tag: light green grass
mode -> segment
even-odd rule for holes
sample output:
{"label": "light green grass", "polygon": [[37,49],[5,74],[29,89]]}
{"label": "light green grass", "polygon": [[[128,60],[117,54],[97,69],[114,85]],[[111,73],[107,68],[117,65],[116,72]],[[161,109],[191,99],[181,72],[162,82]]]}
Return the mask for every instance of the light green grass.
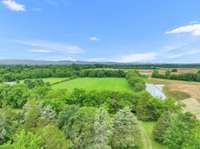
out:
{"label": "light green grass", "polygon": [[50,82],[48,83],[53,84],[64,80],[68,78],[43,78],[45,79],[41,79],[45,82]]}
{"label": "light green grass", "polygon": [[53,89],[68,89],[66,90],[71,91],[76,88],[81,89],[90,90],[88,91],[93,90],[101,91],[105,90],[118,91],[133,92],[133,91],[128,83],[126,79],[122,78],[78,78],[76,79],[60,83],[53,86],[52,85]]}
{"label": "light green grass", "polygon": [[166,149],[164,146],[159,144],[160,143],[155,142],[152,135],[152,131],[155,124],[155,122],[140,122],[142,128],[143,128],[142,130],[144,146],[143,149]]}

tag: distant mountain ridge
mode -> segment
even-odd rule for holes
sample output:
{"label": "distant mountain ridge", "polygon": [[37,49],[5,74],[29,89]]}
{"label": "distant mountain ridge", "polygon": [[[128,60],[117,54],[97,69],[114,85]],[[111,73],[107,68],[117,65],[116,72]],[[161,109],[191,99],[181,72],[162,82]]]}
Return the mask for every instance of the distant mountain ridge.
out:
{"label": "distant mountain ridge", "polygon": [[63,65],[78,64],[119,64],[121,63],[109,62],[96,62],[80,61],[76,61],[64,60],[58,61],[42,60],[18,60],[10,59],[6,59],[4,60],[0,60],[0,65]]}
{"label": "distant mountain ridge", "polygon": [[61,60],[56,61],[46,60],[32,60],[8,59],[0,59],[0,65],[65,65],[76,64],[80,64],[84,65],[84,64],[88,65],[97,64],[108,65],[112,65],[135,66],[150,66],[170,68],[200,68],[200,63],[134,63],[128,63],[110,62],[101,62],[79,61]]}

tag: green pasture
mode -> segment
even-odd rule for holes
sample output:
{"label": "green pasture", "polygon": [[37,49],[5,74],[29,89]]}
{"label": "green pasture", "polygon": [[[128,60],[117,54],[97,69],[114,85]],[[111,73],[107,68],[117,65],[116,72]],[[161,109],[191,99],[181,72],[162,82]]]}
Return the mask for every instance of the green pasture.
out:
{"label": "green pasture", "polygon": [[52,86],[53,89],[65,89],[69,91],[71,91],[76,88],[80,89],[91,90],[96,90],[101,91],[105,90],[118,91],[132,92],[131,86],[130,86],[125,78],[78,78],[68,81],[62,82],[58,84]]}

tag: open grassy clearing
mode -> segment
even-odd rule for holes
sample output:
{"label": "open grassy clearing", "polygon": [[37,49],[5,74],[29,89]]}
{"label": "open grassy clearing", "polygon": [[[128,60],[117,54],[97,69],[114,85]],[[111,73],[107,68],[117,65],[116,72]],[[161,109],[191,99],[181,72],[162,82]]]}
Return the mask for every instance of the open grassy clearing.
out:
{"label": "open grassy clearing", "polygon": [[60,83],[53,86],[53,89],[68,89],[66,90],[71,91],[76,88],[80,89],[91,90],[96,90],[101,91],[105,90],[118,91],[132,92],[131,86],[128,83],[126,79],[122,78],[78,78],[76,79]]}
{"label": "open grassy clearing", "polygon": [[155,122],[140,122],[142,133],[142,137],[143,141],[142,139],[143,145],[143,149],[167,149],[162,145],[161,145],[154,141],[152,134],[152,131],[155,124]]}

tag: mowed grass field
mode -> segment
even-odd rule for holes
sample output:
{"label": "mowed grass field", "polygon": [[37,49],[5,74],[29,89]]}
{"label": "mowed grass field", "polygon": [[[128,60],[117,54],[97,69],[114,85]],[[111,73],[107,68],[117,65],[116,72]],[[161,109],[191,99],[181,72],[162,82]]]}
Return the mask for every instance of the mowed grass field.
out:
{"label": "mowed grass field", "polygon": [[133,92],[132,88],[131,87],[128,83],[126,79],[124,78],[77,78],[72,80],[63,82],[52,86],[53,89],[65,89],[69,91],[73,91],[75,88],[89,90],[87,91],[95,90],[100,91],[107,90],[114,91],[118,91]]}

